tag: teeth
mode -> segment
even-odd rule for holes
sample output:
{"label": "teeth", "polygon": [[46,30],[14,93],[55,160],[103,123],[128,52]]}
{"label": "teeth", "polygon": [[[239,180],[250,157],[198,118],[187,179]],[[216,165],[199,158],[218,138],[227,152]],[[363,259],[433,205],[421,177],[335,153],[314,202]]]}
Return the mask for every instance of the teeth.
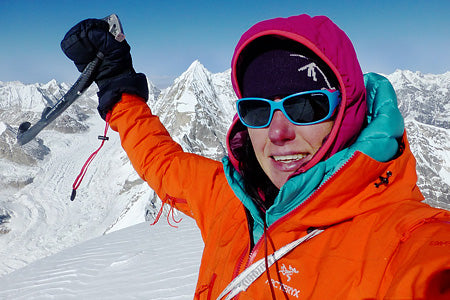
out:
{"label": "teeth", "polygon": [[288,162],[302,159],[302,158],[306,157],[306,154],[296,154],[292,155],[278,156],[273,156],[274,160],[279,161],[286,162],[284,161]]}

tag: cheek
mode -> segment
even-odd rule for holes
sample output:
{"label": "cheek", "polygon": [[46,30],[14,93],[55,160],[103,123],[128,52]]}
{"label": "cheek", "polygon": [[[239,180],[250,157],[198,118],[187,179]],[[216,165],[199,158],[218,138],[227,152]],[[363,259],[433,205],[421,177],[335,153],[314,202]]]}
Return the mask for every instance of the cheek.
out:
{"label": "cheek", "polygon": [[321,147],[325,139],[329,134],[334,124],[334,121],[326,121],[321,123],[307,126],[298,126],[296,129],[296,134],[297,138],[303,140],[313,148],[317,150],[317,149]]}
{"label": "cheek", "polygon": [[249,135],[254,152],[257,160],[263,169],[264,169],[265,164],[267,163],[265,157],[265,150],[267,145],[268,137],[268,131],[266,128],[256,129],[248,128]]}
{"label": "cheek", "polygon": [[248,128],[248,131],[251,142],[255,151],[256,152],[263,151],[265,145],[268,138],[268,130],[265,128],[256,129],[252,128]]}

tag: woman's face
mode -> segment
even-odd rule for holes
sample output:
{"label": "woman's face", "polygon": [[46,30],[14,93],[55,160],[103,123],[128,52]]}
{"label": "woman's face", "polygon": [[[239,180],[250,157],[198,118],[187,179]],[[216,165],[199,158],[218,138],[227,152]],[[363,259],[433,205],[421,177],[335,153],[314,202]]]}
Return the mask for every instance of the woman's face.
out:
{"label": "woman's face", "polygon": [[334,121],[329,120],[316,124],[303,126],[291,123],[284,115],[281,111],[275,111],[271,122],[269,126],[264,128],[248,128],[249,135],[251,140],[256,157],[263,170],[275,186],[280,189],[287,181],[291,175],[314,156],[321,146],[334,125]]}

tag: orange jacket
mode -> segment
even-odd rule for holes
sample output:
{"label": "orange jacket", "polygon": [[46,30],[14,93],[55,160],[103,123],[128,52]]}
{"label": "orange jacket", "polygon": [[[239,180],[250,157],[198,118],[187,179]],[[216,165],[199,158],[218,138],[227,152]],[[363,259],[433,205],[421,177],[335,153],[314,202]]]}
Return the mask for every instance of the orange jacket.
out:
{"label": "orange jacket", "polygon": [[[325,228],[322,233],[297,247],[269,268],[271,281],[277,299],[285,299],[282,290],[292,299],[439,299],[439,293],[448,292],[441,297],[448,297],[449,289],[444,290],[444,284],[449,284],[450,256],[450,215],[446,211],[431,207],[421,202],[423,198],[416,184],[415,161],[404,134],[403,140],[404,150],[400,156],[389,162],[381,163],[359,152],[303,204],[271,225],[267,230],[268,254],[305,235],[312,228]],[[137,172],[156,191],[160,198],[195,219],[200,229],[205,246],[195,295],[195,299],[215,299],[235,277],[249,265],[265,256],[266,243],[264,237],[251,249],[250,232],[245,209],[230,187],[224,174],[224,166],[219,162],[193,154],[183,152],[180,146],[173,141],[159,120],[142,100],[136,96],[124,94],[121,101],[115,106],[110,120],[111,128],[119,132],[123,146]],[[272,299],[267,273],[263,273],[246,291],[239,294],[238,299]],[[388,184],[374,185],[389,170],[392,174]]]}

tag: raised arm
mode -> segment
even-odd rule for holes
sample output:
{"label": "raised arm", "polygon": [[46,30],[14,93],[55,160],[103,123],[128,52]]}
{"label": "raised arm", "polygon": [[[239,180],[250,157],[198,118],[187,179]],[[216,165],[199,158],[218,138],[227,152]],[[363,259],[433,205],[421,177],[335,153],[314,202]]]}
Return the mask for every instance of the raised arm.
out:
{"label": "raised arm", "polygon": [[185,153],[179,145],[173,141],[168,132],[160,122],[158,117],[152,114],[146,103],[148,96],[147,80],[144,74],[135,72],[131,61],[130,47],[126,41],[118,42],[109,31],[108,23],[98,19],[88,19],[79,23],[69,30],[61,43],[64,53],[72,60],[80,71],[101,52],[104,57],[98,69],[94,80],[98,86],[99,105],[98,110],[103,119],[110,121],[112,129],[119,132],[122,144],[137,172],[157,193],[162,200],[169,203],[189,215],[195,218],[201,229],[205,226],[206,218],[214,214],[216,200],[222,189],[227,188],[222,166],[219,162],[189,153]]}

